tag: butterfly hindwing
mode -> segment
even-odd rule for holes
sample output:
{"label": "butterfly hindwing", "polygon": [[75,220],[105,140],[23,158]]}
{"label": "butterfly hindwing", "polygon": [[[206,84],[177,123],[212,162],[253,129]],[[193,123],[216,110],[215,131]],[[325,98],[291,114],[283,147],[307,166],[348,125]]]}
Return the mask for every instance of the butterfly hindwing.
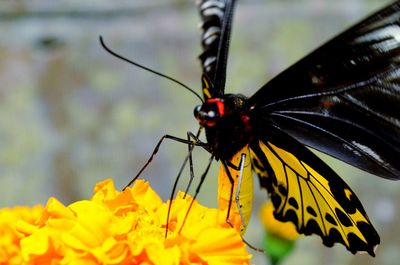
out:
{"label": "butterfly hindwing", "polygon": [[400,1],[397,1],[341,34],[316,50],[280,74],[265,85],[248,100],[253,109],[254,117],[262,118],[264,122],[276,124],[283,130],[300,142],[337,158],[361,169],[382,177],[392,179],[400,179],[400,165],[397,160],[400,155]]}
{"label": "butterfly hindwing", "polygon": [[335,243],[342,243],[351,252],[365,251],[374,256],[374,248],[380,241],[379,237],[360,202],[352,190],[337,174],[315,155],[301,144],[278,129],[270,126],[268,137],[261,138],[250,145],[253,168],[258,175],[262,186],[268,190],[275,209],[274,214],[279,221],[292,221],[299,232],[307,235],[312,234],[319,234],[326,246],[331,246]]}

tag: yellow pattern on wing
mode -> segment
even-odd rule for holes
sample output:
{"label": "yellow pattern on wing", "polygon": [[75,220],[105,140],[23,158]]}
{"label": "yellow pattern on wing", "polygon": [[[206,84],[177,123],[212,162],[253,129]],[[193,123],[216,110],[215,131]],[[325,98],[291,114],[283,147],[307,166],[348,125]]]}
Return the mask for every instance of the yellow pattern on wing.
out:
{"label": "yellow pattern on wing", "polygon": [[[259,141],[259,146],[264,157],[260,157],[260,152],[256,153],[251,149],[253,168],[266,185],[275,209],[275,217],[282,221],[293,221],[298,231],[307,235],[314,233],[321,236],[325,245],[330,246],[337,242],[342,243],[353,253],[363,249],[369,252],[371,245],[369,241],[376,233],[356,196],[346,184],[336,175],[324,175],[291,153],[268,142]],[[268,166],[264,164],[266,160],[273,172],[272,176],[266,174]]]}

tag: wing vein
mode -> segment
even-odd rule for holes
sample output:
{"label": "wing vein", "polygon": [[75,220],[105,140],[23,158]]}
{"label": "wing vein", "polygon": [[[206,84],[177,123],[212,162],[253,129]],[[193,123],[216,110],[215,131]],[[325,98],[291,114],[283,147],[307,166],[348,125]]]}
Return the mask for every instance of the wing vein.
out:
{"label": "wing vein", "polygon": [[[361,154],[365,158],[366,158],[373,163],[377,164],[383,169],[391,174],[394,174],[391,167],[386,163],[382,161],[378,160],[371,155],[367,153],[365,153],[363,149],[349,141],[333,133],[313,124],[297,118],[287,115],[281,114],[284,112],[277,113],[275,112],[270,114],[273,116],[276,116],[297,122],[300,124],[305,125],[317,130],[323,134],[327,135],[338,142],[339,142],[350,147],[354,150]],[[378,139],[394,148],[393,143],[388,143],[385,139],[379,138]],[[371,132],[366,128],[358,126],[357,127],[365,132]],[[342,121],[346,122],[345,120],[339,119],[335,119]],[[300,113],[303,114],[311,114],[309,113]],[[290,113],[295,113],[294,111]],[[311,115],[316,115],[315,113]],[[355,124],[348,124],[351,125]]]}
{"label": "wing vein", "polygon": [[320,92],[294,96],[268,103],[262,106],[258,107],[258,110],[264,110],[279,104],[286,103],[293,101],[295,101],[317,97],[332,96],[342,93],[361,88],[368,86],[372,84],[378,80],[383,76],[387,75],[388,72],[392,71],[392,69],[387,69],[387,70],[373,76],[364,80],[352,83],[349,85],[345,85],[335,86],[329,89],[329,91]]}

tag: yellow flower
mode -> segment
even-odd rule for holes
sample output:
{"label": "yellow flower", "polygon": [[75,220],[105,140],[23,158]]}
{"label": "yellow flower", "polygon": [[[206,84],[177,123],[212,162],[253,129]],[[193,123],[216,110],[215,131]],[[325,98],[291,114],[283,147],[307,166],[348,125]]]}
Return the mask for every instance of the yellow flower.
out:
{"label": "yellow flower", "polygon": [[17,226],[17,231],[26,236],[20,240],[21,254],[24,264],[158,264],[162,265],[177,264],[248,264],[250,256],[247,251],[238,231],[228,226],[225,221],[226,213],[213,209],[209,209],[200,205],[195,201],[188,212],[192,199],[180,192],[172,203],[168,225],[167,237],[165,237],[169,203],[163,203],[159,197],[150,187],[148,183],[141,180],[136,181],[133,189],[129,188],[122,192],[116,190],[112,180],[106,180],[96,185],[93,197],[89,200],[84,200],[65,206],[54,198],[50,198],[36,222],[30,220],[20,221]]}
{"label": "yellow flower", "polygon": [[33,207],[18,206],[13,208],[4,208],[0,210],[0,264],[22,264],[22,258],[19,245],[21,240],[24,236],[24,234],[17,232],[16,228],[18,220],[23,220],[26,225],[30,226],[38,219],[41,214],[43,210],[42,206],[37,205]]}
{"label": "yellow flower", "polygon": [[274,207],[270,200],[268,202],[263,205],[260,211],[261,213],[261,219],[262,223],[264,226],[265,230],[274,235],[286,240],[293,241],[297,239],[299,235],[294,224],[291,222],[283,222],[276,220],[273,214]]}

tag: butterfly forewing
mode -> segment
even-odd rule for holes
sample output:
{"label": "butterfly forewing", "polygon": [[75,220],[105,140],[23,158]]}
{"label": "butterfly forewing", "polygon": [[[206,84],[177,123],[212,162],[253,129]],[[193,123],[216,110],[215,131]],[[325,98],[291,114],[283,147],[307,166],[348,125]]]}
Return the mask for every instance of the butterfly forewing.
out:
{"label": "butterfly forewing", "polygon": [[251,145],[251,155],[253,163],[253,168],[260,178],[261,185],[268,190],[275,209],[274,214],[279,221],[290,221],[294,223],[298,231],[307,235],[312,234],[319,234],[326,246],[331,246],[335,243],[343,243],[347,249],[353,253],[360,251],[365,251],[374,256],[374,248],[380,241],[379,237],[369,220],[363,207],[353,192],[339,176],[322,161],[302,145],[275,128],[270,128],[270,137],[266,136]]}
{"label": "butterfly forewing", "polygon": [[400,155],[400,2],[396,2],[341,34],[304,58],[269,82],[250,98],[250,104],[254,110],[254,116],[263,118],[266,123],[274,123],[302,143],[333,156],[361,169],[385,178],[400,179],[400,165],[397,160]]}
{"label": "butterfly forewing", "polygon": [[202,20],[202,40],[203,52],[200,56],[203,70],[203,74],[206,74],[212,83],[214,90],[213,97],[223,95],[224,91],[226,76],[226,68],[228,56],[232,19],[235,0],[222,1],[224,0],[203,0],[198,3],[199,10]]}

